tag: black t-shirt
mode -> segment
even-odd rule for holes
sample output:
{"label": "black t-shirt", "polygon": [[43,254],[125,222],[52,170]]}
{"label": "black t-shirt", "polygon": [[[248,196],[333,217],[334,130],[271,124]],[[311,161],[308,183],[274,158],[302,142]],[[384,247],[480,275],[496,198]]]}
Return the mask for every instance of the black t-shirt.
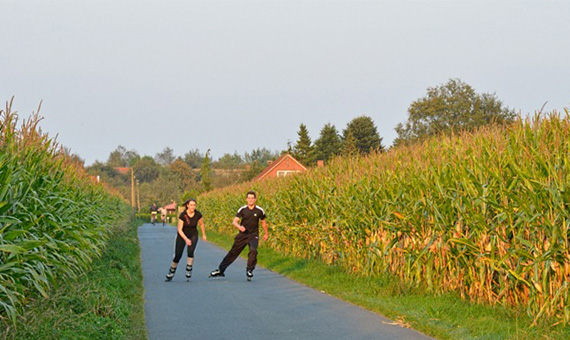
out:
{"label": "black t-shirt", "polygon": [[183,231],[185,234],[189,233],[193,234],[198,232],[197,227],[198,221],[202,218],[202,214],[197,210],[194,211],[194,215],[195,216],[191,217],[187,214],[187,211],[184,211],[179,215],[179,219],[183,221]]}
{"label": "black t-shirt", "polygon": [[247,233],[259,233],[259,220],[264,220],[266,216],[264,211],[260,206],[256,206],[252,209],[249,209],[247,205],[245,205],[238,210],[236,217],[241,218],[240,224],[246,228]]}

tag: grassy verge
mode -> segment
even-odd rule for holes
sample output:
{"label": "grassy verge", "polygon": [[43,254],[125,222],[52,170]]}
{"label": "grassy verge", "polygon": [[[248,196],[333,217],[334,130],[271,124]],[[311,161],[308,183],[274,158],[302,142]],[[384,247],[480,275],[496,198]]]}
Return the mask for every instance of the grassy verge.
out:
{"label": "grassy verge", "polygon": [[15,324],[10,324],[0,335],[0,339],[57,339],[61,340],[96,339],[122,339],[143,340],[147,338],[145,325],[142,274],[140,260],[140,250],[136,233],[136,226],[126,221],[122,226],[116,229],[112,234],[102,257],[93,262],[92,270],[72,280],[62,283],[49,291],[49,299],[39,299],[31,303],[24,314],[18,318]]}
{"label": "grassy verge", "polygon": [[[294,280],[344,300],[389,317],[404,326],[408,326],[438,339],[477,339],[481,340],[502,339],[517,340],[544,339],[561,340],[570,338],[570,326],[552,326],[548,322],[531,328],[532,319],[521,310],[515,311],[499,306],[491,306],[469,303],[457,296],[449,294],[435,296],[424,292],[420,289],[406,286],[387,277],[361,277],[348,274],[338,267],[326,265],[319,261],[302,259],[282,255],[269,248],[261,246],[258,263],[264,267],[280,273]],[[233,236],[221,234],[208,230],[208,240],[228,249],[232,246]]]}

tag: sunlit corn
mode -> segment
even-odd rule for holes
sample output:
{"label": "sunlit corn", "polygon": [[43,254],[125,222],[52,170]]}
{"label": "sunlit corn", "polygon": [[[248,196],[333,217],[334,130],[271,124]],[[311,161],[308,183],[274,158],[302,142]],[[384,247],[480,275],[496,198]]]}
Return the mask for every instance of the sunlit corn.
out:
{"label": "sunlit corn", "polygon": [[119,197],[109,194],[102,186],[92,183],[81,166],[74,164],[53,139],[40,132],[37,127],[39,119],[36,114],[19,126],[16,114],[11,111],[11,103],[7,103],[6,109],[0,111],[0,319],[14,319],[29,299],[43,295],[47,299],[48,288],[54,283],[84,271],[95,257],[101,253],[107,239],[111,223],[119,216],[125,214],[126,205]]}
{"label": "sunlit corn", "polygon": [[210,192],[199,197],[199,206],[210,226],[227,233],[235,233],[230,223],[238,207],[244,204],[244,194],[252,188],[259,192],[259,204],[266,209],[272,234],[268,245],[281,252],[336,264],[361,275],[389,273],[408,283],[421,286],[433,292],[455,291],[470,301],[525,307],[536,320],[544,317],[565,322],[570,322],[569,292],[570,262],[569,242],[570,166],[570,121],[567,114],[562,118],[556,113],[527,120],[521,120],[508,127],[495,126],[456,136],[435,138],[419,144],[364,158],[341,158],[334,160],[327,167],[292,177],[245,184]]}

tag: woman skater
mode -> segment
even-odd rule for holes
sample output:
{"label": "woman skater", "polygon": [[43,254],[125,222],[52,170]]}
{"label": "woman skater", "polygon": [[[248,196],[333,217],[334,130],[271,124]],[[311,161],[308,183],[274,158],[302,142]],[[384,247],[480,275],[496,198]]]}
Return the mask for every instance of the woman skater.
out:
{"label": "woman skater", "polygon": [[197,225],[200,225],[203,240],[207,242],[202,215],[196,208],[196,199],[188,199],[184,204],[185,209],[179,216],[177,235],[175,242],[175,253],[171,267],[166,277],[166,282],[171,281],[174,276],[177,267],[182,255],[185,244],[187,247],[187,256],[186,277],[188,281],[192,274],[193,263],[194,259],[194,253],[198,240],[198,236]]}

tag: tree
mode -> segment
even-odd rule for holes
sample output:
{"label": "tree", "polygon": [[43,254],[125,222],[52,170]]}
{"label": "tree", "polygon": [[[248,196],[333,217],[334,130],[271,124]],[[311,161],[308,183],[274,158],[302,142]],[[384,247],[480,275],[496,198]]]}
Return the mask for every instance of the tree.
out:
{"label": "tree", "polygon": [[292,144],[291,140],[288,139],[287,144],[287,149],[282,151],[281,150],[281,154],[283,154],[287,153],[292,154],[293,150],[292,148]]}
{"label": "tree", "polygon": [[477,94],[471,86],[458,79],[450,79],[447,83],[436,87],[428,88],[426,96],[413,102],[408,109],[408,119],[405,124],[399,123],[395,129],[398,135],[394,142],[394,146],[407,143],[442,133],[450,133],[465,130],[471,130],[484,125],[496,123],[500,124],[512,122],[515,117],[514,110],[504,107],[501,101],[492,93]]}
{"label": "tree", "polygon": [[134,150],[129,150],[124,153],[123,158],[125,161],[127,165],[127,166],[132,167],[137,161],[141,159],[141,156]]}
{"label": "tree", "polygon": [[211,190],[211,163],[209,153],[210,155],[210,149],[208,149],[203,160],[200,172],[201,177],[201,181],[205,191],[207,192],[207,191]]}
{"label": "tree", "polygon": [[235,151],[233,155],[228,153],[225,154],[221,157],[213,164],[214,168],[223,169],[235,169],[241,167],[243,163],[243,160],[241,156],[236,152]]}
{"label": "tree", "polygon": [[293,149],[292,155],[301,163],[305,165],[308,165],[312,163],[314,159],[314,152],[310,137],[309,136],[308,131],[305,125],[301,123],[299,129],[298,134],[299,138],[296,144]]}
{"label": "tree", "polygon": [[193,188],[189,190],[184,192],[180,197],[179,200],[179,202],[184,202],[189,199],[195,199],[198,195],[202,193],[203,192],[199,189],[201,188]]}
{"label": "tree", "polygon": [[195,177],[191,167],[179,158],[177,158],[170,166],[170,171],[174,174],[175,179],[178,183],[178,186],[181,192],[191,189],[191,188],[195,182]]}
{"label": "tree", "polygon": [[124,185],[128,183],[130,184],[130,176],[120,174],[115,168],[110,166],[106,163],[102,163],[97,161],[90,166],[85,169],[90,174],[94,176],[100,176],[101,180],[117,188]]}
{"label": "tree", "polygon": [[260,161],[256,160],[247,165],[246,169],[241,173],[241,180],[244,181],[249,181],[251,180],[261,173],[265,167],[266,166],[262,165]]}
{"label": "tree", "polygon": [[348,123],[346,128],[343,132],[343,138],[345,142],[350,133],[351,134],[354,139],[354,144],[359,153],[367,154],[373,151],[382,151],[384,148],[381,143],[382,140],[372,119],[367,116],[360,116],[355,118],[350,122]]}
{"label": "tree", "polygon": [[336,155],[340,154],[342,149],[342,141],[337,130],[335,126],[329,123],[322,128],[320,132],[320,136],[315,142],[315,153],[316,159],[320,160],[327,161]]}
{"label": "tree", "polygon": [[136,177],[138,179],[143,183],[147,182],[151,182],[157,178],[160,174],[160,166],[156,163],[152,157],[148,156],[144,156],[132,166]]}
{"label": "tree", "polygon": [[171,203],[174,200],[178,199],[182,194],[179,188],[179,185],[174,174],[166,168],[167,171],[161,171],[159,177],[153,181],[148,183],[143,183],[140,185],[141,203],[141,207],[147,211],[147,207],[153,203],[157,203],[159,206]]}
{"label": "tree", "polygon": [[353,156],[358,155],[359,151],[356,145],[356,140],[353,135],[352,131],[348,131],[343,143],[341,154],[344,156]]}
{"label": "tree", "polygon": [[194,149],[187,152],[184,156],[184,161],[191,167],[195,169],[199,168],[201,165],[203,161],[204,157],[200,152],[198,149]]}
{"label": "tree", "polygon": [[119,145],[115,150],[111,152],[107,161],[107,165],[111,167],[127,167],[128,165],[123,155],[127,152],[126,148],[121,145]]}
{"label": "tree", "polygon": [[139,154],[134,150],[127,150],[123,145],[119,145],[115,150],[111,152],[107,161],[107,165],[111,167],[131,167],[134,163],[140,159]]}
{"label": "tree", "polygon": [[280,153],[276,151],[273,152],[266,148],[258,148],[251,151],[251,153],[245,152],[243,159],[245,168],[243,172],[239,175],[239,181],[248,181],[252,179],[258,175],[267,165],[268,161],[274,160],[280,156]]}
{"label": "tree", "polygon": [[251,151],[251,153],[245,152],[243,160],[244,159],[245,163],[250,165],[257,161],[261,167],[266,167],[268,160],[273,160],[280,156],[278,152],[272,152],[265,148],[258,148]]}
{"label": "tree", "polygon": [[160,165],[167,166],[171,165],[175,160],[176,158],[174,155],[174,150],[169,147],[165,147],[162,152],[156,154],[155,158],[156,162],[160,164]]}

